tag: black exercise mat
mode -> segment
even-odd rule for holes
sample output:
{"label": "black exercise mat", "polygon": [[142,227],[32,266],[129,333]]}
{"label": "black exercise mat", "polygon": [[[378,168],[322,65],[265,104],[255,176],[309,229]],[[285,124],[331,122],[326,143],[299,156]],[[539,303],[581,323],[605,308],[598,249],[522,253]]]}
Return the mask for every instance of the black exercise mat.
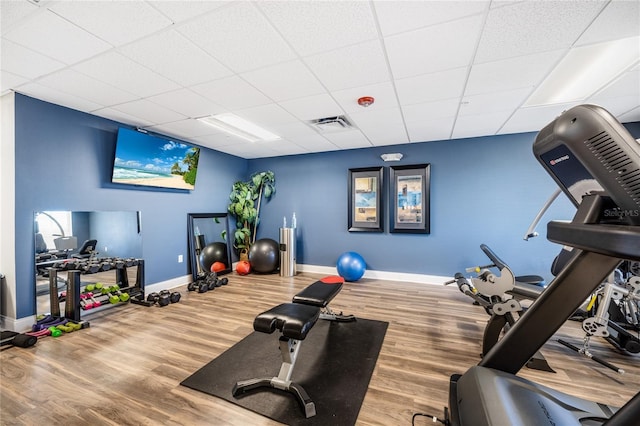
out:
{"label": "black exercise mat", "polygon": [[315,404],[317,414],[309,419],[305,419],[303,411],[293,394],[270,388],[257,389],[237,398],[232,397],[232,388],[237,381],[257,378],[277,376],[282,362],[278,342],[279,332],[269,334],[254,332],[183,381],[182,385],[226,400],[282,423],[293,425],[355,425],[389,323],[358,318],[355,322],[318,321],[302,343],[292,378],[305,389]]}

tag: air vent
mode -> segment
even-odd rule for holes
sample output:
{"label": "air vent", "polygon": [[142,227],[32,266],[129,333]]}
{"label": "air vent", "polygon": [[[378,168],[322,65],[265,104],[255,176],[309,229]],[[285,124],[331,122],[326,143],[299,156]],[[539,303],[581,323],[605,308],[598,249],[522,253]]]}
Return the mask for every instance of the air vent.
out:
{"label": "air vent", "polygon": [[336,132],[347,130],[353,128],[352,124],[349,121],[346,117],[341,115],[342,116],[337,116],[318,119],[313,120],[309,121],[309,124],[321,133]]}
{"label": "air vent", "polygon": [[628,194],[640,205],[640,169],[636,167],[626,152],[615,143],[608,133],[602,132],[584,141],[585,145],[589,148],[603,165],[611,172],[616,173],[618,181]]}

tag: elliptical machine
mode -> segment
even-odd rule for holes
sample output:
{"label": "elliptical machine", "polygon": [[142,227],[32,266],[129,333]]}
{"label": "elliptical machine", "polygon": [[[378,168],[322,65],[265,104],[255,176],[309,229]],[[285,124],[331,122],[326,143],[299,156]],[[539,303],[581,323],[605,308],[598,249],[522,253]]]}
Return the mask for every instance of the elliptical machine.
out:
{"label": "elliptical machine", "polygon": [[[503,261],[485,244],[481,244],[480,248],[491,261],[492,263],[486,265],[467,268],[465,272],[469,273],[474,272],[478,276],[467,279],[460,271],[454,275],[454,279],[443,283],[447,285],[455,283],[460,291],[473,299],[478,305],[482,306],[490,317],[484,330],[482,344],[482,356],[485,356],[498,341],[501,335],[512,327],[525,310],[521,303],[522,300],[535,300],[544,289],[544,279],[538,275],[515,276],[510,267]],[[526,364],[528,368],[555,373],[541,352],[537,351]]]}

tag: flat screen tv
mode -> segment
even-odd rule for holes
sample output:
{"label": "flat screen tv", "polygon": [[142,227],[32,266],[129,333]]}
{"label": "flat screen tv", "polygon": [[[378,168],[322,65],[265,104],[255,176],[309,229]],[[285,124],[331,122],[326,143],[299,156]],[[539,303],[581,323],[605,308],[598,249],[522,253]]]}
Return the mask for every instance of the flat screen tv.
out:
{"label": "flat screen tv", "polygon": [[200,149],[194,146],[141,132],[119,127],[117,137],[116,148],[112,179],[113,183],[187,190],[193,190],[195,186]]}

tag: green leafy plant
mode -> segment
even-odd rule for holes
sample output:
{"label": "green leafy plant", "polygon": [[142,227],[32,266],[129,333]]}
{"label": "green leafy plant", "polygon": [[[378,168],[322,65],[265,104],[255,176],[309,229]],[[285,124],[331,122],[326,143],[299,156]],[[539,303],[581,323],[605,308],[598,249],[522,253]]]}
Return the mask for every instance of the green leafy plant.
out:
{"label": "green leafy plant", "polygon": [[248,181],[238,181],[233,184],[228,208],[228,212],[236,221],[236,229],[234,233],[234,247],[241,253],[247,253],[253,243],[255,243],[257,229],[259,222],[259,216],[262,198],[269,199],[275,194],[275,174],[271,171],[258,172],[253,174]]}

